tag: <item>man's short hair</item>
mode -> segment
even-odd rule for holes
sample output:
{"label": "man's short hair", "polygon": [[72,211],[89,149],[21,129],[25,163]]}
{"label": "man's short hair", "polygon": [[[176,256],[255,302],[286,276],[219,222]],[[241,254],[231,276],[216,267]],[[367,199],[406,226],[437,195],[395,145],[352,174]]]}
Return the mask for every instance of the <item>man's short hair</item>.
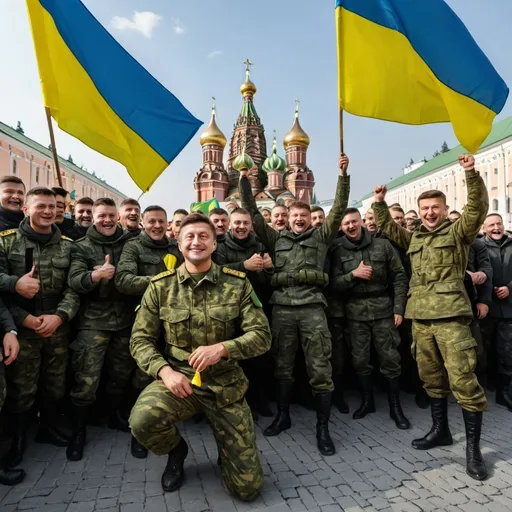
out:
{"label": "man's short hair", "polygon": [[[202,213],[198,212],[192,212],[186,216],[183,220],[181,224],[180,232],[177,238],[180,238],[183,232],[183,231],[186,226],[201,223],[208,225],[212,233],[214,240],[216,239],[216,231],[215,227],[211,221],[207,216]],[[180,213],[180,211],[177,212]]]}
{"label": "man's short hair", "polygon": [[4,176],[0,177],[0,185],[1,185],[5,183],[10,183],[21,184],[25,189],[25,185],[24,183],[19,177],[10,175],[6,175],[8,176]]}
{"label": "man's short hair", "polygon": [[393,205],[389,207],[389,210],[402,213],[404,216],[405,214],[405,213],[401,206],[395,206]]}
{"label": "man's short hair", "polygon": [[394,203],[390,205],[389,205],[388,209],[389,207],[389,209],[397,207],[401,207],[402,206],[398,203]]}
{"label": "man's short hair", "polygon": [[304,209],[311,213],[311,209],[310,205],[304,202],[298,201],[293,201],[288,208],[289,212],[290,211],[293,209]]}
{"label": "man's short hair", "polygon": [[115,201],[113,199],[104,197],[105,198],[100,198],[95,201],[93,205],[93,209],[94,209],[100,206],[116,207],[117,209]]}
{"label": "man's short hair", "polygon": [[224,215],[229,216],[229,214],[227,211],[222,208],[218,207],[219,208],[214,208],[208,212],[208,217],[210,217],[213,215]]}
{"label": "man's short hair", "polygon": [[88,197],[85,197],[78,199],[75,204],[75,207],[79,205],[80,204],[84,204],[93,206],[94,204],[94,202],[92,198]]}
{"label": "man's short hair", "polygon": [[151,205],[147,207],[142,214],[142,216],[143,218],[145,214],[154,211],[159,211],[164,213],[167,218],[167,213],[165,209],[162,207],[158,205]]}
{"label": "man's short hair", "polygon": [[321,206],[317,205],[312,205],[310,208],[311,213],[313,213],[319,211],[320,211],[325,214],[325,212],[323,208]]}
{"label": "man's short hair", "polygon": [[503,223],[503,218],[501,214],[497,213],[492,213],[488,214],[485,218],[486,221],[489,217],[495,216],[498,216],[501,220]]}
{"label": "man's short hair", "polygon": [[454,210],[450,212],[449,215],[453,215],[453,214],[461,216],[461,213],[456,210]]}
{"label": "man's short hair", "polygon": [[120,204],[120,208],[127,205],[136,206],[140,209],[140,203],[136,200],[132,198],[125,198]]}
{"label": "man's short hair", "polygon": [[418,213],[414,210],[410,210],[404,215],[414,214],[417,216],[418,216]]}
{"label": "man's short hair", "polygon": [[288,211],[288,207],[283,204],[276,204],[273,206],[271,211],[273,211],[278,208],[283,208]]}
{"label": "man's short hair", "polygon": [[53,197],[57,196],[53,189],[50,189],[46,187],[34,187],[27,192],[26,197],[27,202],[28,200],[31,196],[37,196],[41,195],[49,197]]}
{"label": "man's short hair", "polygon": [[240,207],[235,209],[231,212],[231,215],[237,214],[242,215],[251,215],[249,211],[245,208]]}
{"label": "man's short hair", "polygon": [[188,211],[184,209],[178,209],[174,211],[173,216],[173,217],[178,214],[181,214],[186,216],[189,215]]}
{"label": "man's short hair", "polygon": [[420,194],[417,200],[418,206],[420,202],[421,201],[427,199],[442,199],[445,205],[446,203],[446,195],[442,192],[438,190],[430,190],[424,192]]}
{"label": "man's short hair", "polygon": [[358,214],[361,218],[361,214],[359,210],[359,209],[352,207],[348,207],[350,208],[346,208],[343,214],[343,218],[348,215],[351,214]]}
{"label": "man's short hair", "polygon": [[61,196],[65,198],[67,197],[68,193],[64,188],[60,187],[52,187],[51,191],[52,190],[56,196]]}

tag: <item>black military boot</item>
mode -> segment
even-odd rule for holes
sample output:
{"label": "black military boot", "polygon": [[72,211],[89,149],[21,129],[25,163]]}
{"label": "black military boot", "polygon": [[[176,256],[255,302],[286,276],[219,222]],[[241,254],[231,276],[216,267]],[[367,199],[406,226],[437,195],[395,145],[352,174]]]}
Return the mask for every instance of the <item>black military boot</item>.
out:
{"label": "black military boot", "polygon": [[375,405],[372,384],[372,380],[371,376],[358,376],[361,388],[362,394],[362,402],[360,406],[353,414],[353,419],[360,419],[364,418],[368,414],[376,412]]}
{"label": "black military boot", "polygon": [[334,385],[335,383],[335,388],[334,392],[332,396],[332,402],[337,408],[341,414],[349,414],[349,407],[344,398],[344,390],[342,380],[343,379],[339,377],[335,379]]}
{"label": "black military boot", "polygon": [[481,432],[483,413],[481,412],[472,412],[462,409],[466,433],[466,471],[469,476],[476,480],[485,480],[488,476],[488,472],[479,447]]}
{"label": "black military boot", "polygon": [[430,398],[431,406],[431,412],[433,423],[431,429],[423,438],[417,439],[412,441],[412,447],[419,450],[427,450],[439,446],[447,446],[453,444],[452,436],[449,428],[447,411],[448,403],[448,398]]}
{"label": "black military boot", "polygon": [[411,425],[409,421],[405,416],[402,410],[399,395],[399,381],[398,377],[393,379],[388,379],[388,400],[390,411],[390,417],[395,423],[398,428],[402,430],[410,429]]}
{"label": "black military boot", "polygon": [[161,479],[162,487],[165,492],[174,492],[180,488],[184,480],[184,462],[188,454],[188,445],[181,437],[179,444],[169,453],[167,464]]}
{"label": "black military boot", "polygon": [[71,439],[66,451],[66,456],[69,461],[78,461],[82,459],[84,447],[86,439],[86,425],[89,407],[83,407],[73,406],[73,426]]}
{"label": "black military boot", "polygon": [[421,409],[428,409],[430,404],[430,400],[428,395],[423,387],[420,387],[417,391],[415,395],[415,402],[417,406]]}
{"label": "black military boot", "polygon": [[273,412],[270,406],[269,401],[265,393],[265,390],[262,385],[258,386],[254,386],[255,387],[252,407],[263,417],[273,417]]}
{"label": "black military boot", "polygon": [[510,395],[510,389],[512,386],[512,380],[510,376],[503,374],[499,374],[498,376],[496,388],[496,403],[503,406],[507,407],[512,412],[512,395]]}
{"label": "black military boot", "polygon": [[13,486],[18,484],[23,481],[26,475],[25,471],[22,469],[0,469],[0,485]]}
{"label": "black military boot", "polygon": [[41,404],[40,411],[40,418],[38,430],[35,439],[36,443],[45,443],[60,447],[67,447],[69,444],[69,438],[57,428],[58,421],[57,406],[56,402],[48,401]]}
{"label": "black military boot", "polygon": [[331,393],[321,393],[316,395],[315,394],[315,399],[317,411],[317,445],[319,450],[322,455],[329,456],[335,454],[335,447],[329,433],[328,426],[330,416],[331,402]]}
{"label": "black military boot", "polygon": [[108,429],[119,430],[125,432],[130,432],[129,426],[128,419],[125,415],[122,407],[123,397],[122,395],[109,395],[110,413],[109,412]]}
{"label": "black military boot", "polygon": [[3,458],[1,464],[1,468],[11,468],[17,466],[22,460],[24,452],[26,448],[26,420],[27,416],[25,412],[18,414],[12,414],[11,416],[12,438],[10,448],[7,454]]}
{"label": "black military boot", "polygon": [[136,440],[136,439],[132,434],[131,439],[131,452],[132,456],[138,459],[143,459],[147,458],[148,454],[148,449],[146,448]]}
{"label": "black military boot", "polygon": [[291,426],[291,418],[290,420],[289,410],[293,384],[285,382],[278,382],[277,399],[277,414],[274,420],[268,428],[264,432],[264,436],[277,436],[283,431],[289,429]]}

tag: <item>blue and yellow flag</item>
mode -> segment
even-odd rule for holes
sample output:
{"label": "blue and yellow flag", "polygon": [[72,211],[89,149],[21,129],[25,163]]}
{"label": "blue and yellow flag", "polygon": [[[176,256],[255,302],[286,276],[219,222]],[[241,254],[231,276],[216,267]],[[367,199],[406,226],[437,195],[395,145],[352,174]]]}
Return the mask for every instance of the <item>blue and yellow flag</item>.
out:
{"label": "blue and yellow flag", "polygon": [[124,50],[79,0],[27,0],[28,8],[45,105],[61,129],[77,138],[93,149],[123,164],[140,189],[146,191],[193,137],[202,123],[191,114],[174,95],[167,90]]}
{"label": "blue and yellow flag", "polygon": [[408,0],[336,0],[336,15],[338,54],[339,96],[340,107],[355,115],[415,125],[443,122],[451,122],[459,142],[471,153],[475,153],[490,132],[494,118],[503,108],[510,91],[459,18],[443,0],[412,1]]}
{"label": "blue and yellow flag", "polygon": [[208,215],[210,211],[216,208],[217,208],[221,207],[217,199],[215,198],[212,199],[204,202],[192,203],[190,207],[191,211],[195,211],[200,212],[206,215]]}

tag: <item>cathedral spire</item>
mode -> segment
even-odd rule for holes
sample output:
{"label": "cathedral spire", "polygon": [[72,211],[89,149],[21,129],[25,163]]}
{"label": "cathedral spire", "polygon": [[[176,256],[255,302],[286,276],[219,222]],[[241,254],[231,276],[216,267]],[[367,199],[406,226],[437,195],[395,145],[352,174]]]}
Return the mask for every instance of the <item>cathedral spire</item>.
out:
{"label": "cathedral spire", "polygon": [[200,140],[201,147],[210,144],[215,144],[224,147],[226,146],[227,140],[223,133],[218,127],[216,121],[216,110],[215,97],[213,97],[211,120],[209,125],[201,135]]}

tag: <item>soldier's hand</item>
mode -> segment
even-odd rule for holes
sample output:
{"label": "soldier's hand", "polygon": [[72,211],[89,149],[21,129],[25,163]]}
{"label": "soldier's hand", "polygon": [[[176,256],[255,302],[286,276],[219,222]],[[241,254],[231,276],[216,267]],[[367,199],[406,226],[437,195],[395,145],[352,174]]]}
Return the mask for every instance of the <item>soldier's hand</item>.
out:
{"label": "soldier's hand", "polygon": [[46,338],[52,336],[57,329],[63,322],[61,318],[57,315],[42,315],[38,318],[42,320],[41,325],[37,328],[35,330],[41,337]]}
{"label": "soldier's hand", "polygon": [[16,335],[12,333],[5,333],[3,340],[3,348],[5,357],[4,364],[8,365],[15,361],[18,355],[20,349],[18,340]]}
{"label": "soldier's hand", "polygon": [[486,317],[489,311],[489,306],[485,304],[479,303],[477,304],[476,305],[477,315],[477,319],[482,320]]}
{"label": "soldier's hand", "polygon": [[228,353],[224,346],[220,343],[209,346],[201,346],[194,350],[188,359],[189,364],[197,371],[201,372],[208,368],[208,367],[216,364],[223,358],[228,358]]}
{"label": "soldier's hand", "polygon": [[373,273],[373,269],[371,266],[365,265],[363,261],[361,261],[358,267],[353,271],[352,272],[353,277],[366,280],[370,280],[372,277]]}
{"label": "soldier's hand", "polygon": [[263,257],[263,268],[265,269],[269,269],[273,268],[273,265],[272,260],[269,254],[267,253],[265,253]]}
{"label": "soldier's hand", "polygon": [[387,187],[385,185],[381,185],[374,188],[374,202],[384,202],[385,200],[386,195],[387,191]]}
{"label": "soldier's hand", "polygon": [[183,399],[191,395],[193,392],[192,386],[186,376],[180,373],[175,371],[169,366],[164,366],[159,372],[159,376],[162,381],[169,391],[178,397]]}
{"label": "soldier's hand", "polygon": [[257,272],[260,272],[263,268],[263,258],[257,253],[255,253],[252,257],[245,261],[244,262],[243,264],[246,270]]}
{"label": "soldier's hand", "polygon": [[15,291],[20,295],[25,298],[30,299],[34,297],[39,291],[40,287],[40,283],[38,279],[34,278],[36,268],[37,267],[33,266],[30,272],[22,276],[17,282],[15,286]]}
{"label": "soldier's hand", "polygon": [[349,164],[349,160],[346,154],[345,153],[341,153],[339,157],[339,159],[338,164],[342,175],[346,175],[347,173],[348,168]]}
{"label": "soldier's hand", "polygon": [[39,328],[43,321],[42,317],[38,317],[29,314],[25,319],[23,322],[23,327],[30,329],[35,331],[38,327]]}
{"label": "soldier's hand", "polygon": [[474,285],[481,285],[485,283],[487,279],[487,275],[483,272],[479,271],[480,272],[476,272],[466,271],[470,276]]}
{"label": "soldier's hand", "polygon": [[465,170],[474,170],[475,166],[475,159],[473,155],[463,154],[459,156],[459,163],[464,169]]}
{"label": "soldier's hand", "polygon": [[504,286],[500,287],[495,287],[494,290],[496,295],[500,300],[504,300],[508,298],[510,294],[510,292],[507,286]]}
{"label": "soldier's hand", "polygon": [[403,316],[398,314],[394,314],[394,323],[396,328],[400,327],[403,321]]}

